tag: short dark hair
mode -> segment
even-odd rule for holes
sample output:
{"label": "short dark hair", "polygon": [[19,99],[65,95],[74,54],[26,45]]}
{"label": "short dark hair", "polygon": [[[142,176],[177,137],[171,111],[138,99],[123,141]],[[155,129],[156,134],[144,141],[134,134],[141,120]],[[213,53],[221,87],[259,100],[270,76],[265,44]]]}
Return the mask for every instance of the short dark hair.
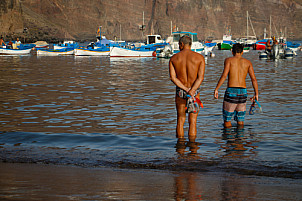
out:
{"label": "short dark hair", "polygon": [[190,47],[192,43],[192,39],[187,35],[183,35],[179,40],[180,45],[182,42],[185,46],[187,43]]}
{"label": "short dark hair", "polygon": [[243,48],[244,48],[242,44],[238,43],[237,43],[233,45],[232,50],[233,53],[242,53],[243,52]]}

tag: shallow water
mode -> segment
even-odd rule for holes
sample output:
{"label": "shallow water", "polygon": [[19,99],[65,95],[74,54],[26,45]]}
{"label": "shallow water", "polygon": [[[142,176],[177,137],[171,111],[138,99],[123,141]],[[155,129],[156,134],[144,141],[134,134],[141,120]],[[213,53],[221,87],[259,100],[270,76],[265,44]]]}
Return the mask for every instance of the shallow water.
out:
{"label": "shallow water", "polygon": [[[168,59],[144,58],[75,57],[71,56],[46,57],[28,56],[0,56],[0,156],[1,162],[23,162],[44,163],[115,167],[164,169],[182,171],[227,171],[250,175],[302,178],[301,164],[302,138],[300,134],[302,129],[301,114],[301,73],[302,53],[290,60],[266,61],[258,59],[258,51],[251,51],[243,56],[252,61],[258,81],[260,94],[259,99],[264,112],[253,115],[247,115],[245,128],[238,130],[235,126],[229,130],[223,130],[221,110],[223,95],[227,83],[221,87],[219,100],[213,100],[213,92],[222,71],[224,58],[231,56],[230,51],[217,51],[215,58],[207,58],[205,79],[201,87],[201,100],[205,106],[198,115],[198,134],[195,142],[178,142],[175,136],[176,116],[174,101],[175,87],[168,77]],[[249,98],[254,93],[248,77],[247,83]],[[185,124],[186,132],[189,124]]]}

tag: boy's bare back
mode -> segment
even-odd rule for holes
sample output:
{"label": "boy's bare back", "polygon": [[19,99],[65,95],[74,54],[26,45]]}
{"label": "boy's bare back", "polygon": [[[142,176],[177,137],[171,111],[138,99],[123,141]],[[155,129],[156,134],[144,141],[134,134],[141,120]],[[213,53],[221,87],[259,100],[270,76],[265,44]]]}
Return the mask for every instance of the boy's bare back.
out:
{"label": "boy's bare back", "polygon": [[204,64],[204,59],[202,55],[197,53],[190,50],[184,50],[174,55],[170,60],[174,68],[177,78],[187,87],[192,87],[197,78],[199,72],[204,70],[205,69],[201,69],[204,67],[203,62]]}
{"label": "boy's bare back", "polygon": [[233,57],[227,58],[225,61],[225,70],[229,70],[228,75],[228,87],[239,87],[246,88],[246,82],[245,82],[247,74],[249,73],[251,68],[252,68],[252,65],[250,61],[242,57],[239,57],[235,56]]}

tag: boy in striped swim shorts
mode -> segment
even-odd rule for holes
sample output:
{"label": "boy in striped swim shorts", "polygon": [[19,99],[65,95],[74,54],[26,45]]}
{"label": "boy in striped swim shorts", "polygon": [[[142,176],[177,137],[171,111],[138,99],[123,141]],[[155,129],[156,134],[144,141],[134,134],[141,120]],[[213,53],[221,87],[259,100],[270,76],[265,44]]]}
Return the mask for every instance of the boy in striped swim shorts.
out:
{"label": "boy in striped swim shorts", "polygon": [[249,74],[254,90],[254,94],[253,99],[258,100],[258,86],[253,67],[250,61],[242,57],[243,51],[243,45],[238,43],[233,45],[232,51],[233,57],[226,58],[224,64],[224,69],[222,74],[218,82],[214,92],[214,97],[218,100],[218,90],[224,82],[228,76],[228,83],[224,98],[223,107],[223,113],[224,127],[228,128],[232,126],[231,121],[233,115],[238,126],[242,127],[244,126],[244,122],[246,110],[246,105],[247,95],[246,84],[245,80],[248,73]]}

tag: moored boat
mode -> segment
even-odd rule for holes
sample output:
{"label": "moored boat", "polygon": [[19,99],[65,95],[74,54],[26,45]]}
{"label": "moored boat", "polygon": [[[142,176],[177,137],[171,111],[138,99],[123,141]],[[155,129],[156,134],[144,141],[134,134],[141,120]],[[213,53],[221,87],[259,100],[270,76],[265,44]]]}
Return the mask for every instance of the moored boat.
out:
{"label": "moored boat", "polygon": [[219,50],[231,50],[232,48],[233,43],[231,42],[227,43],[229,42],[224,41],[224,42],[217,44]]}
{"label": "moored boat", "polygon": [[78,43],[77,43],[74,41],[63,41],[63,43],[61,44],[54,44],[54,50],[63,49],[67,48],[74,49],[79,47]]}
{"label": "moored boat", "polygon": [[0,48],[0,54],[11,55],[23,55],[30,54],[32,49],[35,46],[31,45],[24,45],[22,44],[18,47],[20,48],[15,49],[7,48],[7,46],[4,46]]}
{"label": "moored boat", "polygon": [[223,40],[222,42],[217,44],[219,50],[231,50],[232,48],[232,46],[234,42],[232,40],[232,35],[224,34],[223,36]]}
{"label": "moored boat", "polygon": [[147,35],[147,45],[139,43],[135,44],[136,43],[131,43],[127,45],[122,46],[120,45],[111,45],[110,48],[110,57],[156,57],[156,49],[159,48],[164,48],[164,47],[169,44],[163,40],[162,40],[160,35]]}
{"label": "moored boat", "polygon": [[55,49],[57,50],[51,49],[52,50],[46,49],[38,49],[37,51],[37,55],[42,56],[51,56],[66,55],[73,55],[74,53],[74,49],[70,48],[67,48],[63,49]]}
{"label": "moored boat", "polygon": [[256,43],[254,43],[252,47],[253,47],[254,50],[265,50],[266,48],[266,44],[268,40],[269,39],[264,39],[256,41]]}
{"label": "moored boat", "polygon": [[38,41],[34,43],[31,44],[35,45],[35,48],[38,49],[45,49],[49,48],[49,44],[45,41]]}
{"label": "moored boat", "polygon": [[74,55],[77,56],[109,56],[110,50],[110,48],[108,47],[104,47],[102,48],[78,48],[74,49]]}
{"label": "moored boat", "polygon": [[172,32],[172,34],[171,36],[167,38],[166,42],[169,43],[164,46],[160,47],[156,49],[156,56],[160,58],[168,58],[177,53],[180,52],[179,47],[179,39],[184,35],[188,35],[192,40],[191,50],[193,51],[201,54],[205,49],[204,45],[200,42],[199,42],[197,37],[197,33],[190,32],[186,31],[175,31],[177,32]]}
{"label": "moored boat", "polygon": [[150,46],[148,47],[147,45],[146,47],[142,46],[138,48],[138,47],[129,48],[125,47],[121,47],[113,46],[114,47],[110,47],[110,57],[153,57],[157,55],[155,54],[154,53],[155,49]]}
{"label": "moored boat", "polygon": [[292,42],[290,41],[286,41],[286,44],[287,48],[291,49],[292,51],[296,52],[301,48],[301,44],[299,43]]}
{"label": "moored boat", "polygon": [[173,49],[173,52],[174,54],[179,52],[179,39],[184,35],[188,35],[192,40],[191,50],[193,51],[201,54],[204,50],[204,45],[200,42],[198,40],[197,33],[190,32],[186,31],[179,31],[175,32],[172,32],[172,36],[167,39],[167,42],[170,43]]}

